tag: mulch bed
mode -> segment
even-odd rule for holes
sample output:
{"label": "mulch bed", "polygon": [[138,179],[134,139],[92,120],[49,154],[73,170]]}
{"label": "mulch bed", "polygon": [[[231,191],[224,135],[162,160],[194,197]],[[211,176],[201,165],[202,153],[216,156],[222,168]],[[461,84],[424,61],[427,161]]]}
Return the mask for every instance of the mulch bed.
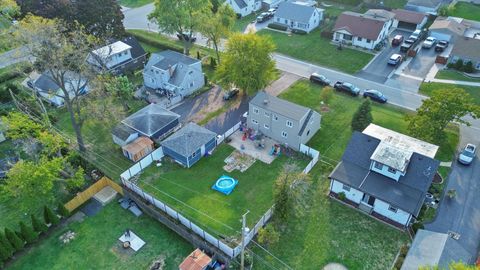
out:
{"label": "mulch bed", "polygon": [[439,173],[436,173],[433,179],[433,183],[438,184],[442,183],[443,182],[443,178],[441,177]]}

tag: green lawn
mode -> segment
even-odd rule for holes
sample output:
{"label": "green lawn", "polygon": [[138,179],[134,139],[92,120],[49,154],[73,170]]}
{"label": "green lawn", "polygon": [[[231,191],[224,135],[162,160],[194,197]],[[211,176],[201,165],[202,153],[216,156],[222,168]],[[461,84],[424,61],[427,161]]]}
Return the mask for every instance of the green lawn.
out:
{"label": "green lawn", "polygon": [[[215,235],[239,236],[241,225],[240,220],[242,215],[249,209],[248,224],[252,227],[259,219],[273,204],[273,183],[285,163],[298,162],[299,169],[303,169],[310,160],[300,155],[296,158],[278,157],[273,163],[269,165],[257,160],[248,170],[242,173],[236,170],[228,174],[223,170],[224,160],[235,150],[230,146],[222,143],[211,156],[203,158],[191,168],[187,169],[175,163],[165,161],[160,168],[152,165],[143,172],[140,179],[140,186],[145,190],[191,219],[204,229]],[[238,185],[230,195],[226,196],[211,189],[216,180],[225,173],[239,181]],[[192,207],[198,209],[201,213],[192,209]],[[171,196],[181,201],[173,200]]]}
{"label": "green lawn", "polygon": [[251,14],[236,20],[235,24],[232,31],[241,32],[243,33],[246,28],[251,22],[255,20],[257,15],[254,13]]}
{"label": "green lawn", "polygon": [[266,35],[271,36],[277,47],[277,52],[291,57],[334,69],[351,74],[353,74],[359,71],[373,58],[373,54],[352,49],[345,48],[341,51],[337,50],[337,46],[330,43],[330,40],[321,37],[319,29],[315,30],[309,34],[305,35],[289,35],[282,33],[271,31],[267,29],[257,32],[261,35]]}
{"label": "green lawn", "polygon": [[470,86],[459,85],[440,83],[433,82],[425,83],[425,82],[421,84],[419,91],[420,93],[425,95],[430,96],[434,90],[442,89],[446,89],[448,90],[456,88],[460,88],[465,90],[468,94],[469,93],[475,102],[475,103],[480,104],[480,87]]}
{"label": "green lawn", "polygon": [[462,73],[454,70],[441,70],[436,74],[435,78],[438,79],[453,80],[460,81],[479,82],[480,82],[480,78],[474,78],[466,76]]}
{"label": "green lawn", "polygon": [[[46,239],[42,241],[16,260],[9,268],[13,270],[18,269],[86,269],[149,269],[150,263],[159,258],[164,258],[165,264],[164,269],[177,269],[182,260],[193,250],[192,246],[172,231],[162,225],[157,221],[148,217],[145,214],[138,218],[134,217],[130,212],[119,207],[116,202],[112,202],[93,217],[88,217],[82,222],[75,222],[64,228],[59,229]],[[130,250],[127,254],[119,245],[118,239],[128,227],[147,243],[138,252],[134,253]],[[60,243],[58,237],[68,230],[76,232],[76,238],[70,243],[65,245]]]}
{"label": "green lawn", "polygon": [[[348,269],[389,269],[400,246],[409,241],[407,235],[366,216],[358,211],[350,208],[330,199],[326,196],[329,186],[328,175],[341,157],[352,133],[350,127],[351,118],[363,99],[335,93],[328,102],[329,112],[322,112],[322,119],[321,128],[308,144],[319,150],[323,161],[331,163],[331,167],[322,162],[316,165],[312,173],[316,181],[315,194],[309,210],[304,216],[290,220],[278,244],[267,247],[276,257],[283,259],[292,269],[319,269],[329,262],[338,262],[346,265]],[[325,88],[311,84],[307,81],[299,81],[280,96],[286,99],[320,111],[321,93]],[[390,106],[373,103],[372,110],[374,123],[399,132],[405,132],[407,125],[403,117],[409,112]],[[451,139],[450,144],[441,146],[437,157],[451,159],[454,147],[458,141],[458,130],[454,129],[448,131],[448,135]],[[267,261],[276,268],[282,267],[277,261],[253,246],[254,251],[265,257]],[[259,270],[269,268],[258,261]]]}
{"label": "green lawn", "polygon": [[467,19],[476,21],[480,21],[480,5],[466,2],[458,2],[454,7],[453,11],[448,15],[450,16],[459,17]]}
{"label": "green lawn", "polygon": [[153,0],[119,0],[119,4],[126,7],[133,8],[140,7],[153,2]]}

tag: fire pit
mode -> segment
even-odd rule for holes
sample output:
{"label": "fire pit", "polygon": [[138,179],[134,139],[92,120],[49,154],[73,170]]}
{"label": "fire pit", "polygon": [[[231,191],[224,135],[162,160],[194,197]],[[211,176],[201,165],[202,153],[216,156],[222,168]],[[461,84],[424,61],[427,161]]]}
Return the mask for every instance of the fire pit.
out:
{"label": "fire pit", "polygon": [[130,248],[131,244],[130,245],[130,241],[127,241],[123,242],[123,248],[126,249]]}

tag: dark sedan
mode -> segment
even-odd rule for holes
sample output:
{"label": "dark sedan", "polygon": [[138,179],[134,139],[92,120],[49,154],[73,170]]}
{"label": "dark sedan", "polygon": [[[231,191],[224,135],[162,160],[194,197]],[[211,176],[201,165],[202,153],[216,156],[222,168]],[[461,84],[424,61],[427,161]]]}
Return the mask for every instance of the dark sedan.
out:
{"label": "dark sedan", "polygon": [[315,83],[326,86],[331,84],[331,81],[326,78],[325,76],[315,73],[311,74],[310,78],[309,78],[312,83]]}
{"label": "dark sedan", "polygon": [[368,89],[363,92],[363,97],[365,98],[369,98],[375,101],[382,103],[386,103],[388,99],[387,98],[384,94],[377,90],[369,89]]}

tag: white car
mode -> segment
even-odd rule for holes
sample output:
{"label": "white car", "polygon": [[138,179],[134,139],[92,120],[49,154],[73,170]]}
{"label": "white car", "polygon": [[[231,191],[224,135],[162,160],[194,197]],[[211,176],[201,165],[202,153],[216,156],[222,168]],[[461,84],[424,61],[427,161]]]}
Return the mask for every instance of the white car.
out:
{"label": "white car", "polygon": [[428,49],[432,48],[436,43],[437,41],[437,39],[433,37],[429,37],[423,42],[422,47]]}
{"label": "white car", "polygon": [[476,151],[476,146],[472,144],[467,144],[458,157],[458,161],[462,164],[466,165],[470,165],[473,161],[475,157]]}

